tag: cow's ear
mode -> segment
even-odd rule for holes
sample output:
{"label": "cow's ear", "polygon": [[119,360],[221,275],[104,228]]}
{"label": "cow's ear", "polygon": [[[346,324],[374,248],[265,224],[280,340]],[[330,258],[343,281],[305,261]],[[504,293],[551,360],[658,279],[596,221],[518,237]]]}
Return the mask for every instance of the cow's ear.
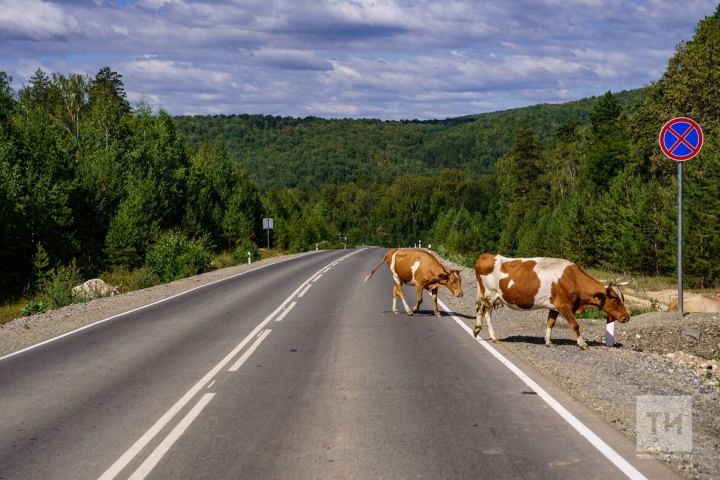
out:
{"label": "cow's ear", "polygon": [[599,292],[593,295],[594,298],[601,302],[606,298],[606,297],[605,293]]}
{"label": "cow's ear", "polygon": [[449,278],[449,274],[446,272],[444,271],[440,273],[439,276],[440,279],[447,280]]}

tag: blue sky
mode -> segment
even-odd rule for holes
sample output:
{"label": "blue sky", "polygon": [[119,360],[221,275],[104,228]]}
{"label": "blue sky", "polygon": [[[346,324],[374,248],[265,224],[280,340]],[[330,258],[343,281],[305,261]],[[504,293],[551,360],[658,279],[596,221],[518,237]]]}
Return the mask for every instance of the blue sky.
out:
{"label": "blue sky", "polygon": [[12,75],[15,87],[21,87],[39,66],[48,72],[94,74],[105,64],[122,74],[131,103],[143,100],[172,114],[259,113],[276,115],[400,119],[444,118],[542,103],[562,102],[602,93],[640,87],[660,77],[677,43],[691,38],[698,20],[714,13],[718,1],[690,0],[681,3],[653,0],[434,1],[430,0],[68,0],[64,1],[0,0],[0,68]]}

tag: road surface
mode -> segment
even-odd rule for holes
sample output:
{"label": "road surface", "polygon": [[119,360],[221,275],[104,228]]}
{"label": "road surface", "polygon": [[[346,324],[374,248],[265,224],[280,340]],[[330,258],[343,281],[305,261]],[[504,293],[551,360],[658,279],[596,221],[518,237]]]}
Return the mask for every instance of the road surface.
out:
{"label": "road surface", "polygon": [[[137,479],[472,478],[628,478],[541,399],[445,314],[440,320],[431,315],[429,296],[416,316],[391,315],[391,276],[383,268],[364,286],[361,279],[382,258],[383,250],[365,249],[321,252],[272,265],[160,303],[0,361],[0,479]],[[651,464],[653,478],[666,471]],[[410,301],[415,298],[411,288],[405,288]]]}

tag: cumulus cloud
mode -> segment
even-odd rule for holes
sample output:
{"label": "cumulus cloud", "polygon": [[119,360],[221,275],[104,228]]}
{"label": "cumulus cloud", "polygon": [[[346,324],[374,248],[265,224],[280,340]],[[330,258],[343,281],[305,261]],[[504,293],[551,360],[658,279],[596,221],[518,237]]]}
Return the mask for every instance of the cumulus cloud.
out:
{"label": "cumulus cloud", "polygon": [[260,113],[301,116],[407,118],[434,118],[470,114],[544,102],[566,101],[611,90],[640,87],[661,75],[676,43],[690,38],[699,19],[714,12],[715,0],[687,0],[681,8],[660,0],[532,0],[475,2],[468,0],[59,0],[0,0],[0,68],[9,71],[19,87],[39,65],[49,71],[93,73],[106,64],[123,74],[130,100],[143,99],[174,114],[201,113]]}
{"label": "cumulus cloud", "polygon": [[33,41],[52,40],[68,36],[74,33],[79,33],[79,23],[75,17],[56,5],[38,0],[3,0],[0,10],[0,38],[10,41]]}

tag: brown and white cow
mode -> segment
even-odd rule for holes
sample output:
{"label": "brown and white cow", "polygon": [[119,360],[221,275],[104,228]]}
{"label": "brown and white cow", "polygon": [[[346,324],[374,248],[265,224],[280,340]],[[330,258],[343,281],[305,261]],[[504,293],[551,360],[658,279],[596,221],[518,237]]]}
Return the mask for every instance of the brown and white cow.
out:
{"label": "brown and white cow", "polygon": [[[391,249],[386,254],[383,260],[371,271],[365,277],[363,283],[367,282],[372,276],[376,270],[386,263],[393,277],[394,283],[392,297],[392,310],[394,314],[398,313],[396,304],[398,296],[402,301],[406,312],[409,316],[418,310],[422,302],[423,288],[431,293],[435,317],[440,317],[437,302],[437,294],[439,286],[445,286],[457,297],[462,297],[463,293],[461,285],[460,270],[448,270],[431,254],[426,251],[418,249]],[[414,285],[416,288],[417,304],[412,310],[405,301],[402,289],[402,284]]]}
{"label": "brown and white cow", "polygon": [[549,309],[545,339],[545,344],[552,347],[551,332],[559,313],[561,312],[575,332],[578,346],[584,350],[588,345],[581,335],[575,314],[589,307],[597,307],[622,323],[629,321],[629,315],[624,305],[624,298],[619,288],[611,283],[605,286],[590,276],[574,263],[561,259],[543,257],[529,258],[507,258],[500,255],[483,254],[476,260],[475,269],[478,288],[476,323],[474,329],[475,337],[480,332],[483,319],[487,321],[490,336],[493,341],[497,341],[492,327],[491,316],[493,308],[504,305],[516,310]]}

